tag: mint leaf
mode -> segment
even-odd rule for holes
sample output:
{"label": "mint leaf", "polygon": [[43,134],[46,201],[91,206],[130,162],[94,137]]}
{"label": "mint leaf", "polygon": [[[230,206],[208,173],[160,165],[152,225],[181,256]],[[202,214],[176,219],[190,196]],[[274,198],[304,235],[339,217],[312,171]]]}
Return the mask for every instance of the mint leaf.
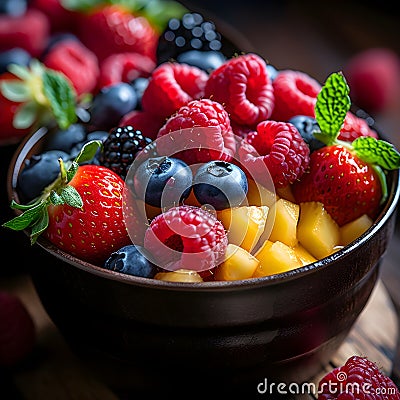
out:
{"label": "mint leaf", "polygon": [[347,113],[350,109],[351,103],[349,95],[349,88],[345,79],[341,72],[333,73],[329,76],[317,97],[315,108],[315,117],[322,132],[315,135],[317,139],[328,145],[333,144],[339,133]]}
{"label": "mint leaf", "polygon": [[367,137],[359,137],[352,142],[352,146],[357,156],[366,163],[377,165],[387,170],[392,170],[400,168],[400,154],[392,144],[383,140],[378,140],[372,137],[365,136]]}
{"label": "mint leaf", "polygon": [[66,129],[73,123],[77,122],[77,116],[75,111],[76,101],[76,94],[72,87],[62,73],[48,69],[43,72],[43,89],[44,95],[48,98],[53,113],[60,128],[62,129]]}

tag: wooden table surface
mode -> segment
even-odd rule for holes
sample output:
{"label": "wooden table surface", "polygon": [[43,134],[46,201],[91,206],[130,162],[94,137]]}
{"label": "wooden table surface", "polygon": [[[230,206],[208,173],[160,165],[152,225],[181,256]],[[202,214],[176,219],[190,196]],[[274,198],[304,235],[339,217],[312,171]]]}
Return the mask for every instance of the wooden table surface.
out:
{"label": "wooden table surface", "polygon": [[[106,365],[96,367],[91,363],[73,353],[43,308],[28,274],[21,274],[0,282],[0,289],[17,294],[22,300],[33,317],[37,331],[37,342],[34,350],[25,363],[20,365],[9,372],[7,380],[3,377],[2,392],[0,399],[9,400],[118,400],[122,399],[114,388],[108,384],[114,378],[108,377],[108,381],[104,379],[104,369],[109,373]],[[334,367],[342,365],[351,356],[356,354],[366,356],[375,361],[382,369],[385,374],[390,375],[392,368],[398,334],[398,319],[391,300],[385,287],[379,280],[367,304],[347,338],[323,370],[309,382],[316,388],[321,377]],[[315,393],[311,391],[304,394],[285,398],[306,399],[315,399]],[[131,389],[128,393],[124,391],[124,399],[135,399],[135,390]]]}

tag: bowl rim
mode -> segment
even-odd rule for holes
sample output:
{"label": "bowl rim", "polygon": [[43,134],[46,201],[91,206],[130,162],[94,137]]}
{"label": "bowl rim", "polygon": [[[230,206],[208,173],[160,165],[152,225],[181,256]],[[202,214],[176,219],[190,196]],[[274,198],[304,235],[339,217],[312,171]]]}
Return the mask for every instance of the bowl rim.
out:
{"label": "bowl rim", "polygon": [[[388,191],[388,198],[383,208],[371,227],[354,241],[332,254],[313,263],[285,272],[268,276],[231,281],[178,282],[164,281],[130,275],[106,269],[82,260],[61,250],[41,236],[35,242],[46,251],[61,260],[88,273],[110,280],[117,281],[121,283],[157,289],[192,291],[207,291],[241,289],[248,289],[258,286],[270,286],[301,278],[317,270],[321,270],[329,267],[332,261],[337,261],[344,258],[358,247],[365,243],[382,228],[396,210],[400,195],[400,177],[399,170],[389,171],[392,175],[391,184]],[[18,194],[16,190],[18,176],[26,158],[33,148],[47,133],[48,128],[42,127],[24,137],[15,151],[9,165],[7,180],[7,189],[9,201],[13,199],[18,201]],[[24,233],[29,237],[29,232],[25,229]]]}

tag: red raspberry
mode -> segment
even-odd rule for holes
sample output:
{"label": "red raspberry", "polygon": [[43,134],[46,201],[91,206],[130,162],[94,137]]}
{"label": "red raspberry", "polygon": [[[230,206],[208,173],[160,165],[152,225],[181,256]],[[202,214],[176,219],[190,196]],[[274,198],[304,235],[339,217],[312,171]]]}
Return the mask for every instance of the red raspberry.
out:
{"label": "red raspberry", "polygon": [[380,370],[376,364],[364,357],[356,356],[351,356],[343,366],[334,369],[320,380],[318,394],[319,392],[318,400],[351,400],[379,399],[394,400],[400,400],[400,393],[393,381]]}
{"label": "red raspberry", "polygon": [[304,72],[292,70],[283,70],[278,73],[272,84],[273,85],[275,100],[275,106],[272,114],[271,119],[278,121],[287,121],[291,118],[297,115],[304,115],[314,117],[315,115],[314,109],[318,93],[321,91],[321,84]]}
{"label": "red raspberry", "polygon": [[271,116],[274,105],[274,99],[273,88],[267,70],[266,63],[259,55],[251,54],[241,55],[230,59],[211,73],[205,87],[205,96],[219,102],[224,105],[229,114],[231,119],[239,124],[254,126],[259,122],[267,119]]}
{"label": "red raspberry", "polygon": [[50,23],[45,14],[38,10],[32,9],[20,16],[11,17],[11,16],[0,14],[0,52],[17,47],[24,49],[34,57],[39,57],[45,48],[50,32]]}
{"label": "red raspberry", "polygon": [[153,140],[155,140],[160,129],[165,121],[157,118],[153,115],[145,111],[139,110],[133,110],[123,116],[118,125],[121,126],[126,126],[130,125],[141,131],[143,135]]}
{"label": "red raspberry", "polygon": [[15,295],[4,291],[0,293],[0,366],[10,367],[15,365],[26,357],[33,349],[36,338],[35,326],[32,318],[22,301]]}
{"label": "red raspberry", "polygon": [[116,53],[131,52],[133,51],[148,56],[154,60],[156,59],[156,50],[158,39],[158,34],[147,19],[139,15],[135,15],[122,5],[117,4],[113,5],[103,5],[86,14],[82,14],[78,21],[78,36],[87,47],[95,53],[100,61],[103,60],[111,54]]}
{"label": "red raspberry", "polygon": [[30,0],[29,7],[37,9],[44,13],[47,17],[50,23],[51,31],[55,33],[58,32],[68,32],[73,31],[76,18],[75,12],[69,10],[62,6],[62,0]]}
{"label": "red raspberry", "polygon": [[70,80],[78,95],[86,93],[91,93],[96,89],[99,72],[99,67],[97,58],[94,53],[77,40],[69,40],[61,41],[52,48],[50,50],[44,58],[43,63],[49,68],[62,72]]}
{"label": "red raspberry", "polygon": [[193,206],[182,205],[174,207],[163,213],[155,217],[151,222],[149,227],[146,231],[144,241],[144,247],[154,256],[157,263],[163,268],[173,270],[180,268],[190,269],[198,272],[210,269],[218,265],[223,259],[228,242],[227,235],[221,222],[213,215],[204,209]]}
{"label": "red raspberry", "polygon": [[[249,133],[245,140],[243,139],[239,148],[239,159],[243,166],[254,179],[269,188],[271,183],[269,179],[272,178],[275,187],[280,188],[284,187],[300,178],[309,164],[309,149],[296,128],[292,124],[288,123],[268,120],[257,124],[257,130]],[[269,174],[265,173],[268,168]]]}
{"label": "red raspberry", "polygon": [[180,158],[188,164],[207,162],[213,160],[217,160],[230,161],[235,153],[236,149],[236,140],[231,127],[228,114],[222,105],[215,101],[208,99],[200,99],[191,101],[179,109],[177,113],[170,117],[158,133],[157,146],[158,152],[162,155],[170,155],[177,153],[175,156]]}
{"label": "red raspberry", "polygon": [[168,118],[182,106],[193,99],[198,99],[203,96],[205,86],[208,76],[206,72],[196,67],[185,64],[173,63],[164,63],[155,69],[150,78],[149,83],[144,92],[142,98],[142,108],[147,111],[162,118]]}
{"label": "red raspberry", "polygon": [[357,138],[361,136],[370,136],[375,138],[379,138],[377,132],[372,129],[364,118],[361,118],[349,111],[347,114],[342,127],[339,133],[338,139],[341,140],[351,142]]}
{"label": "red raspberry", "polygon": [[156,66],[155,62],[150,58],[141,54],[133,52],[126,53],[112,54],[103,61],[100,66],[100,76],[98,86],[99,89],[106,86],[121,82],[125,82],[129,83],[139,77],[149,77]]}

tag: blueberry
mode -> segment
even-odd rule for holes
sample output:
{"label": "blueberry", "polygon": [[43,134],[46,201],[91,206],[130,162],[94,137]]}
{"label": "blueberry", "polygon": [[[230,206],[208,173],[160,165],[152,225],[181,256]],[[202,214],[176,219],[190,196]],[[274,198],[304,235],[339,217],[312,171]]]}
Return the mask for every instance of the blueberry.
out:
{"label": "blueberry", "polygon": [[170,157],[156,157],[148,159],[138,166],[134,173],[133,182],[135,193],[148,204],[157,207],[167,207],[178,204],[189,196],[193,178],[191,170],[185,162],[179,159]]}
{"label": "blueberry", "polygon": [[131,82],[131,84],[135,91],[137,96],[137,104],[136,109],[140,110],[142,108],[141,105],[141,101],[143,94],[143,93],[147,87],[149,82],[149,78],[139,77],[137,78]]}
{"label": "blueberry", "polygon": [[72,149],[79,143],[83,142],[86,137],[86,132],[84,126],[78,123],[76,124],[71,124],[67,129],[63,130],[59,129],[49,132],[46,136],[44,147],[45,150],[61,150],[67,153],[71,153]]}
{"label": "blueberry", "polygon": [[273,65],[269,64],[266,65],[268,75],[271,81],[275,81],[274,80],[279,73],[279,71]]}
{"label": "blueberry", "polygon": [[0,74],[8,71],[8,66],[11,64],[16,64],[22,66],[28,66],[32,58],[30,54],[25,50],[21,48],[14,48],[0,53]]}
{"label": "blueberry", "polygon": [[16,17],[24,15],[27,10],[28,6],[28,4],[27,0],[0,0],[0,14],[5,14],[11,16]]}
{"label": "blueberry", "polygon": [[52,183],[57,178],[60,171],[60,166],[58,161],[59,157],[66,161],[69,159],[69,154],[59,150],[50,150],[34,156],[25,161],[25,165],[18,178],[18,187],[22,202],[28,202],[34,199],[40,195],[45,187]]}
{"label": "blueberry", "polygon": [[107,131],[116,126],[124,115],[137,108],[138,98],[135,90],[129,83],[121,82],[119,83],[102,88],[98,94],[94,97],[93,102],[89,110],[91,116],[90,123],[94,129]]}
{"label": "blueberry", "polygon": [[243,202],[246,197],[248,189],[248,182],[245,173],[237,166],[228,162],[218,161],[211,161],[199,167],[193,179],[193,189],[196,199],[202,204],[209,204],[217,210],[238,206]]}
{"label": "blueberry", "polygon": [[138,245],[127,245],[112,253],[105,263],[103,268],[110,270],[126,274],[147,278],[153,278],[158,271],[157,267],[149,261],[150,257],[146,255],[146,252],[144,248]]}
{"label": "blueberry", "polygon": [[299,115],[291,118],[288,122],[293,124],[297,129],[301,135],[304,141],[306,142],[310,149],[310,153],[325,146],[325,144],[317,139],[314,134],[320,132],[320,128],[315,118],[308,116],[303,115]]}
{"label": "blueberry", "polygon": [[191,50],[181,53],[177,56],[177,62],[186,64],[197,67],[209,73],[211,71],[216,69],[220,66],[226,61],[226,57],[222,53],[218,51],[206,51],[194,50]]}

